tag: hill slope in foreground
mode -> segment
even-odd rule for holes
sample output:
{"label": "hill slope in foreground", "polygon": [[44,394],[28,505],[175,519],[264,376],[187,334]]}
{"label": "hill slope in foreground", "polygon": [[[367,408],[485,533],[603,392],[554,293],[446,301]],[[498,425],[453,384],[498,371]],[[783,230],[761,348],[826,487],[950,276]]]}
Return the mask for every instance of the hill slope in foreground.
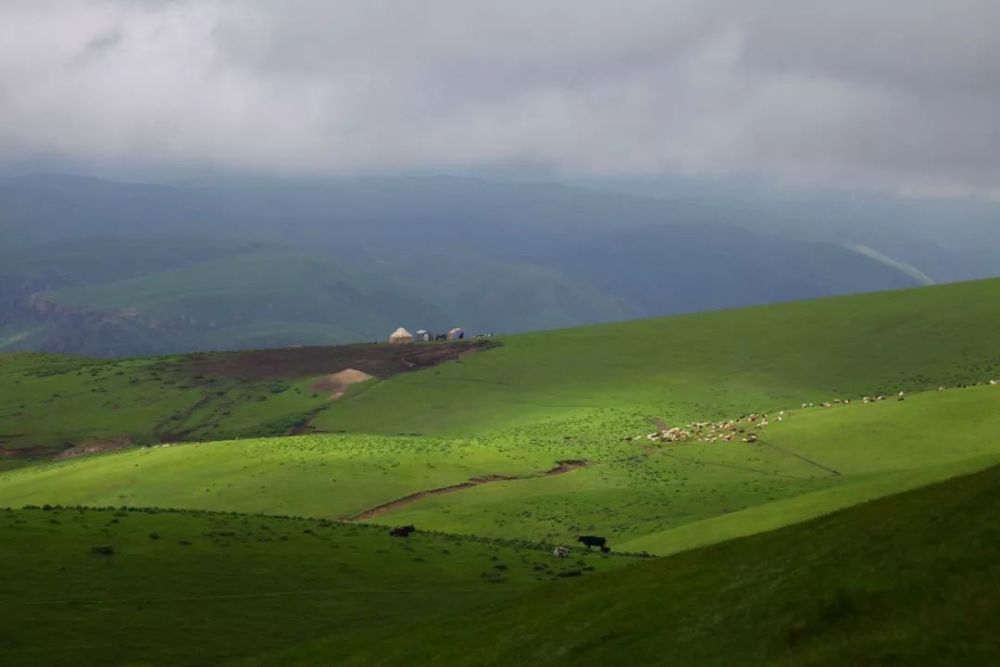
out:
{"label": "hill slope in foreground", "polygon": [[268,664],[316,664],[320,662],[399,664],[427,663],[461,665],[496,664],[565,665],[650,664],[710,665],[995,664],[1000,645],[994,622],[1000,603],[1000,469],[993,468],[975,475],[873,502],[799,525],[643,563],[624,571],[598,575],[566,586],[546,586],[477,614],[430,619],[409,631],[346,646],[339,637],[292,651],[282,660],[268,659]]}
{"label": "hill slope in foreground", "polygon": [[[425,534],[400,542],[370,528],[270,517],[220,514],[66,509],[0,511],[0,539],[24,548],[0,550],[0,567],[7,575],[0,582],[0,662],[19,665],[164,664],[312,665],[317,664],[696,664],[700,665],[939,664],[988,665],[1000,651],[994,623],[1000,604],[1000,468],[851,508],[804,524],[646,562],[579,552],[568,561],[555,561],[529,546]],[[93,546],[110,546],[113,554],[94,553]],[[51,628],[59,627],[59,641],[52,641]]]}

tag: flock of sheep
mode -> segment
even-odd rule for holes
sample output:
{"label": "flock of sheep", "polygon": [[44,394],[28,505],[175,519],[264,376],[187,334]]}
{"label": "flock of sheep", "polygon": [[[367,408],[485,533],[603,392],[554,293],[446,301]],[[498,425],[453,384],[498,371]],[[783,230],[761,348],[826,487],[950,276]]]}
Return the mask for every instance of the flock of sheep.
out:
{"label": "flock of sheep", "polygon": [[[681,427],[663,427],[646,435],[648,441],[664,443],[687,441],[699,441],[707,443],[728,442],[739,440],[748,443],[755,443],[760,439],[755,431],[766,428],[770,422],[768,415],[755,413],[735,419],[717,422],[693,422]],[[803,409],[814,407],[830,408],[836,405],[851,405],[851,399],[837,399],[831,401],[825,401],[818,404],[810,402],[801,404]],[[862,402],[866,404],[887,400],[886,394],[862,396]],[[786,411],[781,411],[774,417],[774,421],[783,421]],[[905,401],[905,392],[901,390],[895,395],[898,401]],[[988,385],[1000,385],[1000,379],[990,379]],[[639,440],[643,436],[635,436],[632,440]],[[943,391],[946,387],[938,387],[937,391]],[[969,385],[959,385],[964,388]]]}
{"label": "flock of sheep", "polygon": [[[692,422],[683,427],[662,428],[646,435],[647,439],[654,442],[675,442],[693,440],[697,440],[708,443],[723,442],[729,442],[735,440],[751,443],[757,442],[759,436],[753,431],[766,428],[770,422],[768,414],[758,414],[754,413],[736,419],[714,422]],[[785,411],[780,411],[773,419],[777,421],[784,421]]]}

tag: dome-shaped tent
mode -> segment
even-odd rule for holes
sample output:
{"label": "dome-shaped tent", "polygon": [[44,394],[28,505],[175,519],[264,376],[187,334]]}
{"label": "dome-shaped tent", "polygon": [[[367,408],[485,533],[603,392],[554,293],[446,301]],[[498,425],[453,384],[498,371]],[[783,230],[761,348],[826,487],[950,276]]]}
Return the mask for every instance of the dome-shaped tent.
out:
{"label": "dome-shaped tent", "polygon": [[400,326],[389,338],[389,343],[396,344],[408,344],[413,342],[413,335],[404,328]]}

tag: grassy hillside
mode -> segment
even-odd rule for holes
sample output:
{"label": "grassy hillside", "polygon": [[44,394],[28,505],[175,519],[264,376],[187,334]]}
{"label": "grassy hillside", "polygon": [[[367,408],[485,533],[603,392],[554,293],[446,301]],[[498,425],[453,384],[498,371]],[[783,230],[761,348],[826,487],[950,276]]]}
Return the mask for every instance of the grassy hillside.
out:
{"label": "grassy hillside", "polygon": [[[51,505],[76,508],[0,510],[1,557],[0,616],[0,664],[219,664],[233,659],[250,664],[618,664],[991,664],[1000,650],[987,626],[998,610],[1000,468],[891,498],[884,497],[1000,463],[1000,387],[983,382],[1000,376],[1000,280],[505,337],[492,350],[489,343],[298,348],[107,361],[33,354],[0,355],[0,508]],[[607,536],[613,555],[585,555],[573,539],[582,533]],[[394,539],[365,523],[414,524],[421,530],[412,540]],[[686,426],[697,433],[680,443],[645,437],[668,426]],[[374,378],[346,388],[330,375],[349,367]],[[559,542],[577,547],[568,560],[555,559],[548,549]],[[643,552],[669,556],[646,564],[617,554]],[[82,507],[175,507],[166,511],[93,510]],[[687,425],[687,421],[738,420],[731,428]],[[88,448],[150,444],[86,457]],[[30,459],[68,445],[77,445],[59,458]],[[46,641],[50,627],[66,628],[59,642]],[[860,395],[883,394],[890,399],[862,403]]]}
{"label": "grassy hillside", "polygon": [[813,408],[787,413],[784,420],[761,430],[758,444],[689,442],[651,447],[646,440],[614,446],[595,431],[587,448],[582,437],[555,448],[564,456],[590,456],[594,465],[563,477],[481,486],[464,492],[433,497],[391,513],[387,520],[490,535],[515,534],[562,537],[588,531],[611,537],[616,548],[662,554],[778,527],[860,502],[988,466],[1000,460],[1000,387],[982,387],[912,396],[903,403],[854,404],[830,409]]}
{"label": "grassy hillside", "polygon": [[[503,337],[502,347],[452,363],[366,385],[332,404],[308,389],[318,376],[361,363],[353,357],[336,366],[317,354],[312,365],[298,364],[279,378],[227,377],[208,371],[190,372],[187,357],[107,362],[0,355],[0,447],[46,445],[123,436],[144,442],[175,434],[182,440],[277,434],[309,416],[315,430],[472,437],[487,434],[550,440],[593,434],[599,427],[611,439],[647,427],[655,417],[672,423],[728,417],[867,393],[909,391],[976,382],[1000,375],[1000,280],[986,281]],[[330,348],[330,359],[342,359],[339,350],[369,348]],[[215,353],[200,358],[229,359],[241,357]],[[57,424],[48,418],[54,411],[65,416]]]}
{"label": "grassy hillside", "polygon": [[[547,551],[474,538],[418,534],[406,541],[389,538],[381,528],[259,516],[183,512],[62,509],[0,510],[0,539],[21,548],[0,551],[0,657],[6,665],[113,664],[217,664],[236,659],[244,665],[337,664],[603,664],[619,661],[641,664],[931,664],[991,665],[1000,648],[991,624],[1000,603],[1000,468],[863,505],[803,524],[624,568],[635,560],[575,552],[567,561],[554,560]],[[110,556],[93,552],[97,546],[111,546]],[[60,627],[59,641],[51,641],[53,627]]]}
{"label": "grassy hillside", "polygon": [[178,358],[149,358],[111,362],[55,355],[16,354],[0,356],[0,445],[5,449],[50,453],[73,446],[99,446],[127,442],[145,443],[216,434],[284,434],[312,408],[325,406],[327,398],[313,392],[308,383],[260,378],[252,382],[223,377],[194,377]]}
{"label": "grassy hillside", "polygon": [[479,614],[434,616],[399,633],[368,632],[359,643],[334,630],[333,638],[248,664],[287,665],[311,664],[588,665],[627,664],[662,665],[988,665],[995,664],[1000,644],[994,621],[1000,609],[1000,469],[994,468],[975,475],[862,505],[803,524],[657,560],[557,588],[545,586]]}
{"label": "grassy hillside", "polygon": [[[534,540],[571,541],[581,532],[607,536],[615,549],[662,554],[786,525],[849,505],[982,468],[1000,460],[1000,387],[987,386],[911,395],[907,400],[792,410],[763,430],[744,425],[761,437],[757,443],[695,441],[654,445],[644,438],[609,437],[608,425],[593,422],[591,433],[557,441],[525,429],[518,438],[507,435],[466,439],[340,435],[318,435],[167,446],[31,466],[0,475],[0,505],[56,504],[153,506],[302,515],[329,518],[352,517],[396,499],[477,479],[500,476],[511,478],[411,500],[366,520],[390,523],[411,523],[431,530]],[[587,466],[559,474],[544,474],[564,461],[585,461]]]}
{"label": "grassy hillside", "polygon": [[721,418],[870,393],[912,391],[1000,377],[1000,279],[975,282],[563,330],[506,337],[502,349],[427,373],[398,377],[332,406],[313,422],[321,429],[385,433],[409,433],[469,435],[526,424],[564,420],[569,433],[577,432],[574,423],[596,418],[611,409],[618,418],[663,418],[669,423]]}
{"label": "grassy hillside", "polygon": [[331,392],[324,376],[351,368],[382,378],[442,363],[482,347],[486,344],[469,342],[421,346],[360,345],[325,348],[300,348],[118,360],[114,361],[29,353],[0,355],[0,453],[49,454],[70,447],[99,447],[118,444],[281,435],[305,426],[311,415],[329,405]]}
{"label": "grassy hillside", "polygon": [[[56,509],[0,511],[0,543],[17,546],[0,551],[0,664],[26,666],[141,664],[170,665],[219,664],[235,658],[283,649],[321,637],[331,630],[393,632],[418,618],[451,610],[469,612],[549,581],[564,585],[560,572],[571,569],[588,579],[596,572],[621,568],[636,560],[577,552],[572,560],[556,562],[546,550],[463,537],[416,534],[405,540],[389,537],[384,529],[262,516],[136,511]],[[93,553],[96,546],[111,546],[112,555]]]}

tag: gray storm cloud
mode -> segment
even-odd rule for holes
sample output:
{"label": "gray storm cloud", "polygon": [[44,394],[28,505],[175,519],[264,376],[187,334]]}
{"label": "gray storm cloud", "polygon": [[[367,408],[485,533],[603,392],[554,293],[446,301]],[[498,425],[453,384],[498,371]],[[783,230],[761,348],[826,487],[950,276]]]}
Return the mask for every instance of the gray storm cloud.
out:
{"label": "gray storm cloud", "polygon": [[142,1],[7,0],[0,7],[0,150],[7,159],[42,156],[154,166],[198,166],[300,173],[349,173],[395,169],[528,164],[581,173],[754,173],[785,181],[883,188],[906,193],[1000,193],[1000,3],[990,0],[874,0],[831,3],[806,0],[554,0],[537,2],[268,0]]}

